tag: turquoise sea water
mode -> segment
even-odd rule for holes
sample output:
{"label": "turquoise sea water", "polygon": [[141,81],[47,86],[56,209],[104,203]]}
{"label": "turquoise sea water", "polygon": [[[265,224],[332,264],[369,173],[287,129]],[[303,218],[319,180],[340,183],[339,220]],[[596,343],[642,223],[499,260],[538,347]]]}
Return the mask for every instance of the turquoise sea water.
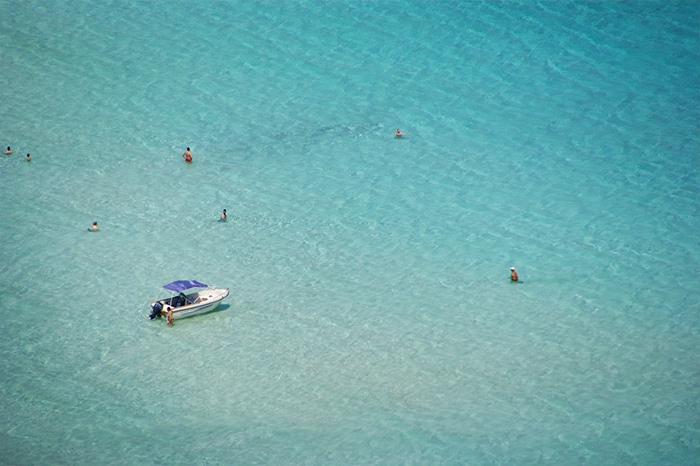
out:
{"label": "turquoise sea water", "polygon": [[[14,154],[0,157],[0,329],[0,464],[697,464],[700,457],[700,295],[697,269],[700,255],[700,2],[216,1],[0,1],[0,146],[12,146]],[[220,311],[167,325],[147,319],[148,304],[168,281],[189,278],[232,289]],[[516,266],[523,283],[509,283],[509,266]],[[179,157],[189,145],[195,161],[189,166]],[[224,207],[230,215],[226,224],[215,221]],[[101,231],[85,231],[96,220]],[[407,136],[391,136],[398,126]]]}

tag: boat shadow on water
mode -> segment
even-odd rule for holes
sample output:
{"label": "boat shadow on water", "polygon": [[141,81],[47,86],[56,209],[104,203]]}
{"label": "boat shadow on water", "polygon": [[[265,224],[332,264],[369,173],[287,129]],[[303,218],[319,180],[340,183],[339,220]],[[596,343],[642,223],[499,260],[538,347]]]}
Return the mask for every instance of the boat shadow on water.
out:
{"label": "boat shadow on water", "polygon": [[222,311],[224,311],[230,308],[232,306],[229,304],[220,304],[218,307],[213,310],[207,312],[206,315],[209,315],[218,313]]}
{"label": "boat shadow on water", "polygon": [[205,322],[207,317],[213,317],[220,313],[220,312],[228,310],[232,306],[229,304],[221,304],[214,309],[201,314],[198,314],[186,319],[189,322],[196,322],[198,321]]}

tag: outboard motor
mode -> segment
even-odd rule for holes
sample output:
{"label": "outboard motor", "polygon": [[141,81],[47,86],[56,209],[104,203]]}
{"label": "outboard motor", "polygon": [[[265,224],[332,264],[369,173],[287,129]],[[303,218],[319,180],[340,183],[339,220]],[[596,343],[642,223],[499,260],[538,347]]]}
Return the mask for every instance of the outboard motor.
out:
{"label": "outboard motor", "polygon": [[149,317],[152,320],[157,317],[161,317],[161,312],[163,308],[163,304],[159,301],[158,301],[153,304],[152,309],[152,310]]}

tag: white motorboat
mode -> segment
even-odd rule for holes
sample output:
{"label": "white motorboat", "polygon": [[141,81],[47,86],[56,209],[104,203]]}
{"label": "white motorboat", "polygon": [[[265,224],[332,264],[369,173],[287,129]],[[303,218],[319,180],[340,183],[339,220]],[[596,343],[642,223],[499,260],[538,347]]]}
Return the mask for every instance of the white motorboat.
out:
{"label": "white motorboat", "polygon": [[[166,318],[168,313],[171,310],[173,319],[179,319],[208,312],[214,310],[229,294],[229,288],[209,288],[208,285],[202,283],[195,280],[178,280],[163,286],[163,288],[175,294],[171,297],[154,301],[151,304],[150,320],[161,316]],[[200,288],[205,288],[202,290],[196,290]]]}

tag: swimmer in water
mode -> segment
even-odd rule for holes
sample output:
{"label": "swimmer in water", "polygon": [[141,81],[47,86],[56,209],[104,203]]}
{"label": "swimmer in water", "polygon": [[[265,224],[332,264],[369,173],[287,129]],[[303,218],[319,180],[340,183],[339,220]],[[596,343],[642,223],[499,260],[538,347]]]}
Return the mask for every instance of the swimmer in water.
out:
{"label": "swimmer in water", "polygon": [[512,267],[510,268],[511,274],[511,281],[516,282],[519,280],[518,274],[517,273],[514,267]]}
{"label": "swimmer in water", "polygon": [[227,218],[227,214],[226,209],[223,209],[223,212],[221,213],[220,220],[221,222],[225,222]]}
{"label": "swimmer in water", "polygon": [[396,138],[400,138],[405,134],[401,132],[400,129],[397,128],[396,133],[395,131],[395,136]]}
{"label": "swimmer in water", "polygon": [[192,155],[189,147],[187,147],[185,152],[182,155],[183,159],[188,163],[191,163],[192,161]]}
{"label": "swimmer in water", "polygon": [[93,222],[92,226],[88,229],[91,231],[98,231],[98,226],[97,222]]}
{"label": "swimmer in water", "polygon": [[7,146],[7,150],[6,148],[5,153],[7,155],[11,155],[12,153],[12,151],[10,147],[11,146]]}
{"label": "swimmer in water", "polygon": [[27,153],[26,157],[26,161],[29,162],[31,161],[31,157],[29,153]]}

